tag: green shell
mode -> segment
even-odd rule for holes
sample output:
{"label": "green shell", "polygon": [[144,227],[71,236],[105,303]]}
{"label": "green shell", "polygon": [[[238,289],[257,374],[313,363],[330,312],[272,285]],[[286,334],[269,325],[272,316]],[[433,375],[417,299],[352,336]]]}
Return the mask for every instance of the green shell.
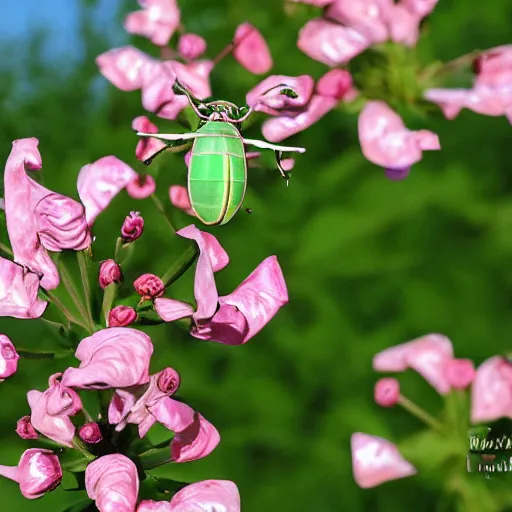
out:
{"label": "green shell", "polygon": [[227,224],[239,209],[245,196],[247,173],[244,145],[239,132],[235,126],[225,122],[210,121],[204,124],[197,132],[211,134],[211,136],[196,138],[193,145],[188,177],[188,189],[192,208],[200,220],[207,225],[218,225]]}

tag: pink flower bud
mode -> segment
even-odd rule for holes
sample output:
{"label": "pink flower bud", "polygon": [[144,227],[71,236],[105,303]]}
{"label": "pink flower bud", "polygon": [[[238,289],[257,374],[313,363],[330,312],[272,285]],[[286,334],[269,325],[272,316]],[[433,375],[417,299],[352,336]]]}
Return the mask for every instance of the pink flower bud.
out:
{"label": "pink flower bud", "polygon": [[32,425],[30,416],[24,416],[18,420],[17,425],[16,432],[22,439],[29,440],[38,439],[39,436]]}
{"label": "pink flower bud", "polygon": [[169,395],[175,393],[179,387],[180,383],[180,377],[178,373],[172,368],[168,367],[163,370],[158,374],[157,381],[157,385],[158,389],[164,393]]}
{"label": "pink flower bud", "polygon": [[158,297],[162,296],[165,290],[165,286],[163,282],[160,278],[155,275],[151,274],[144,274],[135,280],[134,285],[136,292],[144,298],[144,300],[154,299]]}
{"label": "pink flower bud", "polygon": [[[142,137],[137,144],[135,153],[137,159],[143,162],[149,160],[162,150],[168,146],[162,141],[155,138]],[[139,116],[132,121],[132,129],[137,132],[154,133],[158,133],[158,127],[145,116]]]}
{"label": "pink flower bud", "polygon": [[108,327],[125,327],[133,323],[136,319],[137,315],[136,311],[132,307],[120,305],[115,307],[109,312],[108,319]]}
{"label": "pink flower bud", "polygon": [[134,180],[129,183],[126,187],[127,194],[135,199],[144,199],[150,196],[155,192],[156,188],[156,183],[153,177],[148,175],[143,176],[137,175]]}
{"label": "pink flower bud", "polygon": [[466,389],[473,381],[476,375],[473,361],[466,359],[453,359],[448,362],[445,368],[447,379],[452,387],[456,389]]}
{"label": "pink flower bud", "polygon": [[100,429],[98,424],[94,422],[90,422],[81,426],[78,431],[78,435],[83,442],[90,444],[95,444],[102,441],[103,437]]}
{"label": "pink flower bud", "polygon": [[233,53],[236,60],[245,68],[252,73],[257,74],[265,74],[270,70],[273,64],[272,58],[267,44],[261,33],[255,27],[248,23],[243,23],[237,27],[233,41],[235,46]]}
{"label": "pink flower bud", "polygon": [[178,51],[183,58],[187,60],[193,60],[198,58],[203,55],[206,50],[207,45],[205,40],[200,36],[196,34],[191,33],[189,34],[183,34],[180,38],[178,44]]}
{"label": "pink flower bud", "polygon": [[126,217],[121,229],[121,235],[125,243],[129,243],[133,242],[138,239],[142,235],[144,227],[144,219],[141,217],[139,212],[130,212],[130,215]]}
{"label": "pink flower bud", "polygon": [[120,266],[112,259],[108,259],[103,262],[100,267],[99,274],[99,283],[101,288],[104,289],[109,285],[113,283],[121,283],[123,280],[123,274]]}
{"label": "pink flower bud", "polygon": [[8,337],[4,335],[0,335],[0,382],[14,374],[16,372],[19,356],[16,351],[11,341]]}
{"label": "pink flower bud", "polygon": [[374,393],[374,397],[377,404],[383,407],[392,407],[398,402],[400,395],[400,388],[399,383],[396,379],[392,378],[382,378],[376,383]]}
{"label": "pink flower bud", "polygon": [[62,470],[57,456],[52,451],[43,449],[29,449],[24,452],[19,462],[17,467],[0,466],[0,475],[1,475],[19,483],[21,494],[28,499],[36,499],[53,490],[60,484],[62,477]]}

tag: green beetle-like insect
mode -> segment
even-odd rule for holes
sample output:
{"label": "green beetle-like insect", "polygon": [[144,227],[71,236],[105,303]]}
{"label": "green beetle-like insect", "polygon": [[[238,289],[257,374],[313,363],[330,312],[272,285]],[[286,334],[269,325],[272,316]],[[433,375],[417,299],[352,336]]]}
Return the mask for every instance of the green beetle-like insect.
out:
{"label": "green beetle-like insect", "polygon": [[[193,97],[177,80],[173,86],[174,93],[187,96],[191,106],[202,123],[196,132],[180,134],[160,134],[137,132],[138,136],[155,138],[166,142],[168,148],[178,146],[185,149],[187,141],[194,140],[188,169],[188,193],[193,211],[205,225],[223,225],[230,221],[240,208],[246,192],[247,168],[244,144],[275,151],[278,169],[283,177],[288,181],[289,177],[281,165],[282,152],[305,152],[304,148],[275,145],[264,141],[244,139],[235,125],[244,122],[252,113],[254,108],[247,106],[239,107],[227,101],[214,101],[205,103]],[[280,94],[293,98],[297,97],[295,91],[287,85],[281,84],[268,90],[264,94],[281,87]]]}

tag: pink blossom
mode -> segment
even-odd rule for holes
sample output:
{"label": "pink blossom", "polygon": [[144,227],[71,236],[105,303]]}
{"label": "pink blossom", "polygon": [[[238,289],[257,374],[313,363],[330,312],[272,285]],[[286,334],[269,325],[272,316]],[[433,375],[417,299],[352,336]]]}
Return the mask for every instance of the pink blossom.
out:
{"label": "pink blossom", "polygon": [[353,82],[352,77],[349,71],[342,69],[334,69],[329,71],[319,79],[316,85],[316,91],[320,96],[337,98],[335,99],[339,100],[348,98],[353,99],[357,93],[353,87]]}
{"label": "pink blossom", "polygon": [[115,196],[138,176],[131,167],[114,156],[106,156],[93,163],[82,167],[78,176],[77,185],[80,198],[85,207],[86,213],[86,218],[89,225],[92,225],[97,216],[107,207]]}
{"label": "pink blossom", "polygon": [[17,370],[18,361],[20,357],[16,351],[15,347],[11,341],[6,335],[0,334],[0,382],[2,382],[6,379],[14,374]]}
{"label": "pink blossom", "polygon": [[126,327],[113,327],[98,331],[80,342],[74,355],[81,361],[80,368],[69,368],[64,372],[62,380],[63,384],[81,389],[97,389],[120,388],[140,385],[149,382],[149,368],[150,358],[153,352],[153,346],[150,337],[138,330]]}
{"label": "pink blossom", "polygon": [[187,60],[194,60],[200,57],[205,53],[207,46],[206,41],[200,36],[196,34],[191,33],[187,33],[182,35],[179,40],[178,45],[178,51],[183,58]]}
{"label": "pink blossom", "polygon": [[121,236],[125,243],[132,243],[138,239],[142,236],[144,228],[144,220],[139,212],[130,212],[130,215],[126,217],[124,222],[121,228]]}
{"label": "pink blossom", "polygon": [[[167,147],[166,143],[154,138],[144,137],[139,140],[136,149],[136,158],[141,161],[144,162],[148,161],[158,153]],[[138,132],[151,133],[158,133],[158,127],[154,124],[145,116],[139,116],[132,121],[132,129]]]}
{"label": "pink blossom", "polygon": [[153,177],[149,175],[142,176],[138,175],[137,177],[126,186],[126,191],[132,198],[137,199],[144,199],[150,196],[155,192],[156,188],[156,183]]}
{"label": "pink blossom", "polygon": [[31,409],[31,422],[34,428],[42,434],[60,444],[66,446],[71,447],[73,438],[75,434],[75,427],[70,418],[82,409],[82,403],[77,393],[62,382],[61,379],[62,374],[58,373],[53,375],[49,378],[49,388],[43,392],[32,390],[27,393],[28,402]]}
{"label": "pink blossom", "polygon": [[346,63],[369,47],[374,42],[364,34],[349,26],[344,26],[327,20],[322,18],[318,18],[309,21],[300,31],[297,45],[300,50],[310,57],[329,66],[333,67]]}
{"label": "pink blossom", "polygon": [[108,327],[125,327],[132,324],[137,318],[137,312],[131,307],[122,305],[118,305],[111,309],[108,315]]}
{"label": "pink blossom", "polygon": [[503,417],[512,418],[512,364],[500,356],[495,356],[486,360],[477,368],[471,391],[471,419],[472,423],[488,422],[496,420]]}
{"label": "pink blossom", "polygon": [[162,501],[157,502],[152,500],[144,500],[139,503],[136,512],[173,512],[170,502]]}
{"label": "pink blossom", "polygon": [[109,259],[102,262],[100,266],[98,279],[100,287],[104,289],[111,284],[116,283],[121,283],[123,280],[123,274],[120,266],[113,259]]}
{"label": "pink blossom", "polygon": [[473,362],[468,359],[455,359],[448,361],[445,370],[448,380],[452,388],[457,389],[466,389],[473,381],[476,375]]}
{"label": "pink blossom", "polygon": [[390,19],[390,39],[394,42],[403,44],[412,47],[416,45],[419,38],[419,26],[421,19],[419,16],[412,12],[402,5],[398,4],[393,7]]}
{"label": "pink blossom", "polygon": [[438,334],[430,334],[387,349],[375,355],[373,359],[373,369],[382,372],[402,372],[409,368],[417,372],[439,393],[443,395],[449,393],[451,387],[446,370],[447,363],[453,359],[453,347],[451,341],[445,336]]}
{"label": "pink blossom", "polygon": [[433,132],[426,130],[412,131],[406,128],[402,120],[386,103],[379,101],[371,101],[366,104],[359,117],[358,127],[360,144],[364,156],[373,163],[382,167],[390,169],[402,169],[407,168],[421,160],[423,150],[440,150],[439,137]]}
{"label": "pink blossom", "polygon": [[165,286],[162,280],[158,276],[151,274],[144,274],[137,278],[134,282],[134,286],[135,290],[138,294],[142,296],[143,300],[147,300],[154,299],[163,295],[165,290]]}
{"label": "pink blossom", "polygon": [[109,454],[101,457],[95,460],[88,465],[85,472],[85,480],[86,492],[90,499],[94,500],[97,508],[100,512],[131,512],[135,511],[139,487],[139,480],[135,464],[129,459],[123,455],[119,454]]}
{"label": "pink blossom", "polygon": [[439,0],[401,0],[401,4],[413,13],[422,18],[430,14],[434,9],[438,1]]}
{"label": "pink blossom", "polygon": [[79,428],[78,435],[82,441],[88,444],[96,444],[102,441],[103,437],[99,425],[95,422],[91,422],[83,425]]}
{"label": "pink blossom", "polygon": [[173,206],[177,208],[182,210],[189,215],[195,216],[189,197],[187,188],[183,186],[177,185],[172,185],[169,190],[169,194],[170,200]]}
{"label": "pink blossom", "polygon": [[38,293],[40,282],[40,278],[35,274],[25,269],[21,266],[6,259],[0,257],[0,316],[10,316],[16,318],[39,318],[44,312],[48,303],[38,298]]}
{"label": "pink blossom", "polygon": [[403,458],[394,444],[382,438],[362,433],[354,433],[351,437],[352,465],[354,478],[358,486],[362,488],[367,488],[374,487],[388,481],[404,478],[416,474],[417,472],[414,466]]}
{"label": "pink blossom", "polygon": [[230,512],[240,512],[240,496],[236,485],[232,481],[218,480],[207,480],[188,485],[173,496],[170,503],[171,507],[169,512],[211,512],[215,511]]}
{"label": "pink blossom", "polygon": [[399,383],[396,379],[392,378],[382,378],[377,382],[375,387],[374,394],[375,402],[379,405],[383,407],[391,407],[395,405],[399,400],[400,396],[400,387]]}
{"label": "pink blossom", "polygon": [[166,46],[180,23],[180,12],[176,0],[139,0],[139,3],[143,9],[128,14],[125,20],[124,27],[129,33],[140,35],[150,39],[152,43],[158,46]]}
{"label": "pink blossom", "polygon": [[261,33],[253,26],[247,22],[238,26],[236,30],[233,42],[234,45],[233,54],[236,60],[245,68],[252,73],[257,74],[264,74],[270,71],[273,64],[272,58],[267,44]]}
{"label": "pink blossom", "polygon": [[51,450],[33,448],[25,451],[21,457],[18,466],[0,466],[0,475],[10,479],[18,483],[23,496],[28,499],[36,499],[53,490],[60,484],[62,477],[62,470],[57,456]]}
{"label": "pink blossom", "polygon": [[49,290],[56,288],[59,283],[59,276],[55,265],[46,250],[59,251],[63,249],[83,250],[90,245],[91,240],[82,205],[71,199],[52,192],[27,176],[27,171],[36,171],[42,168],[42,160],[37,146],[39,141],[34,138],[15,140],[7,161],[4,174],[6,222],[15,262],[27,267],[35,273],[41,275],[41,286]]}
{"label": "pink blossom", "polygon": [[24,416],[18,420],[17,425],[16,432],[20,438],[27,440],[31,440],[38,439],[39,437],[31,422],[30,416]]}

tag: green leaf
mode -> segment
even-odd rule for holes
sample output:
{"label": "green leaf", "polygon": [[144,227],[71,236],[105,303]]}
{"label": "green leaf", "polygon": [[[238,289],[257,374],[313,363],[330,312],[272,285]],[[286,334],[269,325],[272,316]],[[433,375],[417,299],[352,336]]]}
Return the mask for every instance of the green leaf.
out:
{"label": "green leaf", "polygon": [[66,508],[63,512],[83,512],[88,511],[92,512],[97,510],[93,502],[89,499],[85,499],[85,500],[79,502],[79,503],[75,504],[70,507]]}
{"label": "green leaf", "polygon": [[74,473],[79,473],[85,470],[90,461],[76,450],[72,449],[65,449],[63,453],[59,455],[59,459],[62,467],[64,471],[68,471]]}

